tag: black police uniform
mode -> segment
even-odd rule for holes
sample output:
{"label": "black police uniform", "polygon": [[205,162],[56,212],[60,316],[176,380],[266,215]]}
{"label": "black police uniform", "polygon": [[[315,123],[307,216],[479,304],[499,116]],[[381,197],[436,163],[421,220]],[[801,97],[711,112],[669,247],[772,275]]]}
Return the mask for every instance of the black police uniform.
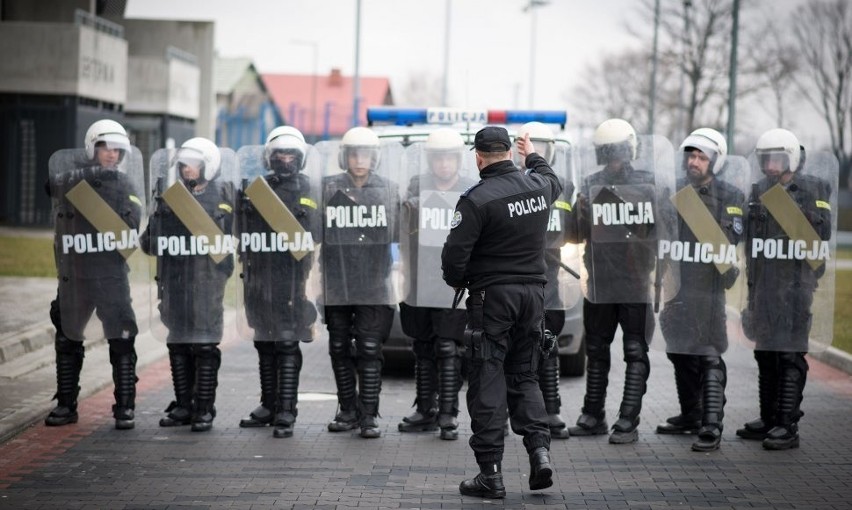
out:
{"label": "black police uniform", "polygon": [[[194,431],[209,430],[216,415],[215,400],[221,356],[218,346],[222,338],[225,286],[234,269],[234,259],[230,254],[217,263],[207,255],[173,255],[166,253],[158,256],[157,283],[160,302],[158,307],[162,323],[168,328],[167,344],[176,398],[165,411],[170,413],[159,421],[161,427],[191,424]],[[231,235],[233,226],[233,189],[231,184],[211,180],[200,192],[193,192],[193,196],[225,236]],[[156,254],[158,237],[175,237],[189,238],[192,234],[166,203],[161,200],[142,238],[142,245],[148,254]]]}
{"label": "black police uniform", "polygon": [[[674,365],[676,388],[682,414],[668,419],[666,423],[657,427],[658,433],[699,433],[699,443],[711,449],[721,436],[725,401],[724,392],[727,380],[726,366],[721,356],[728,348],[725,303],[725,291],[735,283],[738,273],[736,267],[721,275],[714,264],[692,263],[681,263],[679,267],[681,285],[676,295],[666,302],[659,318],[661,330],[667,342],[668,357]],[[731,246],[740,243],[744,226],[742,214],[745,198],[741,190],[714,177],[709,183],[696,188],[698,195],[719,225]],[[699,241],[680,215],[678,221],[679,240],[690,245]],[[677,183],[677,189],[692,185],[686,178]]]}
{"label": "black police uniform", "polygon": [[[760,418],[750,422],[737,431],[737,435],[749,439],[764,439],[764,447],[778,449],[798,446],[798,421],[803,414],[800,409],[808,368],[805,356],[808,349],[808,336],[812,320],[811,309],[813,294],[824,271],[824,265],[815,271],[805,260],[751,258],[751,242],[753,238],[788,240],[788,236],[773,217],[760,204],[759,197],[777,182],[765,177],[754,186],[750,197],[746,245],[748,283],[749,287],[748,306],[743,312],[743,329],[747,336],[756,342],[754,355],[759,369],[759,388]],[[819,206],[830,202],[831,185],[820,178],[795,172],[793,178],[785,187],[822,240],[830,239],[832,228],[830,208]]]}
{"label": "black police uniform", "polygon": [[[401,432],[434,430],[440,427],[442,439],[457,439],[457,418],[459,412],[458,393],[461,387],[461,360],[460,347],[466,323],[466,312],[462,309],[412,306],[402,301],[400,305],[400,321],[404,333],[413,338],[413,351],[415,356],[416,410],[411,416],[405,417],[398,427]],[[439,259],[441,248],[421,246],[418,241],[418,225],[414,224],[408,229],[410,240],[409,244],[410,250],[408,264],[414,274],[409,276],[412,294],[417,292],[417,265],[419,256],[428,260]],[[432,175],[417,175],[412,178],[407,191],[407,205],[413,209],[419,208],[418,198],[422,189],[438,189]],[[471,179],[461,176],[449,191],[462,192],[477,183]],[[420,215],[415,213],[410,216],[415,223]],[[451,295],[448,291],[448,306]]]}
{"label": "black police uniform", "polygon": [[[546,229],[551,204],[561,191],[559,180],[541,156],[531,153],[526,159],[526,167],[533,170],[526,176],[509,160],[493,163],[480,171],[481,182],[462,195],[457,206],[452,228],[442,251],[443,278],[453,288],[467,288],[470,294],[466,302],[470,335],[466,331],[467,352],[470,359],[467,400],[473,434],[469,442],[482,474],[499,473],[504,449],[503,426],[509,416],[514,431],[523,436],[524,445],[530,454],[550,448],[550,433],[546,421],[546,412],[536,376],[543,332],[545,268],[544,252]],[[536,486],[537,481],[531,476],[531,488],[543,488],[550,485]]]}
{"label": "black police uniform", "polygon": [[[363,437],[378,437],[379,433],[377,420],[381,387],[381,372],[383,364],[382,346],[389,336],[394,313],[388,292],[392,263],[391,248],[392,236],[396,231],[394,221],[399,207],[397,185],[372,172],[360,189],[373,200],[370,205],[385,205],[388,225],[383,227],[353,229],[356,236],[375,236],[372,244],[355,244],[355,240],[333,239],[329,236],[344,235],[325,227],[321,259],[325,293],[355,305],[325,305],[323,313],[329,335],[329,353],[337,387],[339,411],[328,427],[331,432],[350,430],[360,426]],[[323,189],[341,189],[354,186],[348,173],[323,178]],[[344,205],[345,197],[335,196],[328,205]]]}
{"label": "black police uniform", "polygon": [[47,425],[61,425],[77,422],[77,398],[79,391],[79,379],[84,357],[84,330],[94,311],[102,324],[109,346],[110,360],[113,370],[115,404],[113,410],[117,428],[133,428],[136,377],[135,368],[137,359],[134,344],[138,330],[134,311],[132,307],[128,277],[129,269],[125,259],[119,251],[108,251],[80,254],[74,252],[62,253],[61,233],[69,233],[95,236],[98,230],[65,198],[65,194],[81,182],[86,181],[96,192],[127,224],[128,229],[138,230],[141,216],[141,203],[126,175],[116,169],[105,169],[97,165],[86,167],[61,175],[48,184],[48,193],[55,197],[61,197],[55,220],[56,234],[55,245],[58,276],[57,298],[51,302],[50,317],[56,329],[55,341],[57,382],[57,406],[45,420]]}
{"label": "black police uniform", "polygon": [[[317,317],[316,307],[306,298],[306,284],[313,262],[313,253],[308,254],[298,261],[287,251],[253,251],[244,247],[240,251],[243,270],[244,297],[248,324],[255,332],[254,345],[258,353],[261,390],[261,404],[239,423],[241,427],[275,425],[275,437],[291,437],[297,413],[297,402],[299,379],[303,359],[299,341],[311,341],[313,333],[311,328]],[[274,192],[307,232],[317,241],[320,216],[308,176],[298,173],[293,175],[274,174],[263,177]],[[238,233],[260,233],[267,236],[275,232],[247,198],[243,197],[238,205]]]}
{"label": "black police uniform", "polygon": [[[586,338],[587,363],[586,391],[582,413],[575,426],[569,429],[571,436],[606,434],[609,429],[605,419],[605,403],[610,365],[610,347],[619,325],[623,332],[623,349],[626,365],[625,384],[619,419],[613,427],[615,435],[610,440],[630,442],[630,436],[635,434],[650,368],[646,335],[651,333],[654,326],[652,309],[647,302],[628,303],[620,302],[620,296],[627,295],[635,296],[647,294],[651,286],[650,275],[655,267],[655,241],[636,241],[628,243],[614,243],[606,249],[584,250],[583,263],[594,277],[594,282],[589,284],[589,296],[583,300],[583,321]],[[588,198],[590,189],[595,186],[626,185],[654,185],[654,175],[625,163],[622,171],[615,172],[605,169],[589,176],[583,184],[582,195]],[[573,206],[578,222],[579,243],[591,238],[591,204],[584,199]],[[639,238],[654,239],[651,234],[652,225],[641,225],[635,230]],[[646,201],[654,201],[654,196],[647,196]]]}

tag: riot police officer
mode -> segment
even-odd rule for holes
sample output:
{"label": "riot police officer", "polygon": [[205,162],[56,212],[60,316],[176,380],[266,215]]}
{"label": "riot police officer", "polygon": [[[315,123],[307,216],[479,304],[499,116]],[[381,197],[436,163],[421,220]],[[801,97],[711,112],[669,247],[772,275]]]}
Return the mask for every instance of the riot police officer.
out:
{"label": "riot police officer", "polygon": [[113,380],[115,385],[113,413],[116,429],[134,429],[137,358],[134,344],[138,330],[135,313],[132,307],[127,258],[138,245],[138,231],[143,207],[142,166],[137,152],[135,157],[125,129],[114,120],[99,120],[91,125],[85,134],[83,155],[79,150],[58,151],[51,157],[48,190],[54,201],[56,237],[54,243],[58,277],[57,298],[51,303],[50,316],[56,329],[55,340],[57,391],[57,405],[44,420],[47,426],[59,426],[78,422],[77,403],[80,375],[84,357],[84,331],[94,312],[102,324],[104,335],[108,341]]}
{"label": "riot police officer", "polygon": [[[389,335],[394,313],[392,305],[396,299],[391,280],[391,243],[395,241],[399,203],[398,185],[379,173],[382,152],[378,137],[371,129],[356,126],[343,135],[336,158],[340,171],[323,177],[323,241],[320,258],[323,284],[323,313],[329,336],[329,352],[337,389],[339,409],[327,428],[331,433],[359,429],[362,438],[376,438],[381,436],[378,420],[383,360],[382,347]],[[325,169],[334,168],[334,164],[324,164]],[[389,166],[399,162],[387,161]]]}
{"label": "riot police officer", "polygon": [[302,365],[301,341],[310,342],[313,337],[312,325],[317,317],[316,309],[307,296],[306,286],[313,260],[314,241],[319,225],[318,186],[310,180],[317,175],[317,168],[311,168],[312,175],[303,174],[308,162],[308,147],[301,132],[292,126],[282,126],[271,131],[264,147],[247,146],[239,150],[240,160],[244,154],[248,160],[241,166],[244,177],[247,169],[259,166],[270,173],[260,176],[242,190],[237,222],[246,312],[249,327],[254,330],[253,341],[258,354],[261,395],[261,404],[239,423],[240,427],[258,427],[272,425],[274,437],[291,437],[296,418],[299,378]]}
{"label": "riot police officer", "polygon": [[[652,169],[633,167],[639,156],[639,144],[635,129],[624,119],[610,119],[598,125],[593,136],[595,165],[585,165],[582,170],[595,169],[583,182],[574,210],[577,215],[578,241],[585,241],[583,257],[585,292],[583,315],[587,354],[586,390],[582,412],[575,426],[569,429],[571,436],[605,435],[609,430],[605,416],[605,403],[610,365],[610,348],[619,325],[623,332],[623,351],[626,364],[625,385],[618,419],[613,426],[609,441],[615,444],[633,443],[638,439],[639,416],[649,374],[648,342],[654,327],[653,309],[650,305],[651,274],[655,268],[655,241],[657,230],[655,177]],[[646,153],[654,153],[653,147],[646,147]]]}
{"label": "riot police officer", "polygon": [[[537,153],[541,155],[557,174],[563,186],[563,191],[551,210],[548,225],[546,255],[545,259],[547,266],[547,283],[545,287],[545,327],[548,333],[557,337],[564,327],[565,319],[564,300],[560,293],[561,248],[566,241],[566,228],[571,221],[570,200],[575,187],[570,180],[570,166],[566,160],[558,170],[554,166],[557,151],[555,139],[552,129],[540,122],[530,122],[523,125],[516,134],[521,138],[528,133]],[[540,363],[538,377],[548,417],[548,423],[552,438],[568,439],[570,435],[567,425],[560,416],[561,402],[559,387],[560,380],[558,346],[554,340],[552,352]],[[523,161],[516,157],[516,162],[521,168],[525,168]]]}
{"label": "riot police officer", "polygon": [[[677,267],[681,284],[678,291],[666,302],[659,318],[660,326],[667,345],[667,355],[674,367],[676,387],[681,413],[668,419],[655,430],[661,434],[699,434],[691,448],[695,451],[710,451],[718,449],[722,437],[727,371],[722,355],[728,347],[726,316],[726,290],[731,288],[739,275],[736,248],[743,233],[743,207],[746,196],[736,183],[744,182],[746,164],[743,158],[727,157],[727,144],[723,135],[711,128],[699,128],[692,132],[681,145],[683,176],[677,183],[678,192],[673,200],[678,211],[678,234],[675,239],[661,240],[660,257]],[[684,256],[683,253],[696,253],[709,245],[715,257]]]}
{"label": "riot police officer", "polygon": [[191,431],[210,431],[216,414],[215,401],[221,357],[219,346],[223,334],[225,285],[234,268],[234,243],[232,235],[234,198],[233,183],[223,176],[226,166],[234,167],[233,161],[225,165],[219,148],[209,139],[197,137],[183,143],[174,160],[156,164],[160,151],[152,159],[152,176],[161,173],[156,182],[157,205],[142,241],[147,253],[157,256],[157,291],[160,298],[159,319],[167,331],[166,339],[176,399],[166,409],[167,415],[158,422],[161,427],[191,425]]}
{"label": "riot police officer", "polygon": [[[794,134],[784,129],[772,129],[760,135],[755,148],[758,170],[750,193],[746,243],[748,288],[747,305],[742,314],[743,331],[755,344],[754,356],[757,361],[760,417],[747,423],[735,433],[741,438],[762,440],[764,448],[774,450],[797,448],[799,444],[798,423],[802,415],[801,406],[808,368],[805,353],[823,339],[830,345],[833,293],[823,294],[830,281],[821,280],[833,258],[829,244],[835,225],[832,219],[832,182],[836,183],[837,174],[833,168],[821,175],[815,171],[803,171],[805,154]],[[822,323],[829,324],[826,339],[815,333]],[[814,306],[817,295],[819,306]]]}
{"label": "riot police officer", "polygon": [[544,158],[534,153],[528,136],[517,141],[518,149],[530,171],[526,176],[512,162],[511,143],[507,132],[503,127],[487,126],[475,134],[474,145],[481,182],[461,195],[442,254],[443,279],[459,292],[466,287],[470,293],[466,303],[469,329],[464,333],[470,360],[467,400],[473,434],[470,440],[480,471],[476,477],[459,484],[462,495],[492,498],[505,497],[501,466],[504,447],[503,425],[508,413],[513,430],[524,437],[524,446],[529,454],[531,470],[529,484],[532,491],[552,486],[552,469],[549,456],[550,436],[544,404],[536,375],[544,337],[545,234],[551,205],[563,188]]}
{"label": "riot police officer", "polygon": [[462,174],[465,144],[460,134],[449,128],[441,128],[430,134],[423,146],[413,145],[408,148],[409,160],[415,174],[411,177],[403,206],[403,213],[401,238],[406,271],[406,282],[411,286],[405,302],[400,303],[400,319],[404,333],[413,338],[413,350],[415,358],[416,411],[399,422],[398,429],[402,432],[430,431],[440,428],[440,438],[454,441],[458,436],[458,395],[461,385],[461,363],[460,346],[465,326],[465,313],[463,309],[450,308],[452,294],[443,282],[436,281],[433,275],[439,270],[440,250],[449,229],[448,220],[460,193],[476,183],[474,179]]}

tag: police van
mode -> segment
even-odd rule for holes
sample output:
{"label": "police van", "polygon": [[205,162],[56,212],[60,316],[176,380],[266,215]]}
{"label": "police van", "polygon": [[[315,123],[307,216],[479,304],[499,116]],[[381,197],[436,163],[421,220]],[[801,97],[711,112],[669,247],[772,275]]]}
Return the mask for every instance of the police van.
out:
{"label": "police van", "polygon": [[[563,133],[568,114],[563,111],[520,110],[480,110],[474,109],[372,107],[367,110],[368,125],[382,141],[398,142],[407,147],[424,143],[432,132],[440,128],[450,127],[460,134],[468,147],[472,146],[475,134],[484,125],[503,125],[508,131],[513,139],[519,127],[527,122],[537,122],[560,127],[554,134],[555,145],[559,164],[573,173],[573,146]],[[565,316],[561,331],[556,332],[560,362],[560,371],[563,376],[583,376],[585,369],[585,350],[582,321],[582,294],[577,280],[568,274],[579,270],[579,253],[577,245],[560,243],[561,261],[551,261],[559,265],[559,291]],[[408,372],[407,368],[413,365],[412,339],[403,333],[397,306],[392,330],[383,350],[387,367],[392,370],[402,369]],[[558,201],[554,206],[570,207],[571,201]],[[408,177],[400,174],[396,182],[402,182]],[[576,183],[576,178],[569,174],[566,178]],[[399,251],[395,249],[394,258],[399,261]],[[399,264],[395,262],[395,271],[399,271]],[[478,174],[470,176],[478,181]],[[434,275],[439,281],[441,275]]]}

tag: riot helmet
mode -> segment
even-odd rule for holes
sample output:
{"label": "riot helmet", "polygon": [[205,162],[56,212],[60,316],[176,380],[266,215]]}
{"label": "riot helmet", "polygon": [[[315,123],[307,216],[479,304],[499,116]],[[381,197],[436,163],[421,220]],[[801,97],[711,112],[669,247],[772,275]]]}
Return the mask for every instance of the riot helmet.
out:
{"label": "riot helmet", "polygon": [[604,121],[596,129],[593,136],[597,165],[606,165],[612,162],[627,162],[637,159],[638,153],[638,142],[635,130],[628,122],[622,119],[615,118]]}
{"label": "riot helmet", "polygon": [[772,176],[777,177],[787,172],[796,172],[800,167],[800,160],[802,148],[796,136],[786,129],[776,128],[767,131],[760,136],[757,141],[755,151],[760,168],[763,173],[768,175],[773,172],[768,168],[773,162],[780,163],[780,173]]}
{"label": "riot helmet", "polygon": [[265,167],[273,171],[277,174],[288,176],[296,173],[304,168],[306,163],[306,144],[303,134],[297,129],[291,126],[279,126],[271,131],[267,138],[263,154],[263,160]]}
{"label": "riot helmet", "polygon": [[[130,151],[131,146],[125,129],[117,121],[106,119],[94,122],[88,129],[85,135],[84,144],[86,157],[91,161],[95,161],[102,166],[107,167],[115,167],[122,162],[126,153]],[[102,147],[108,150],[118,150],[118,157],[117,161],[102,162],[98,160],[97,148]],[[110,156],[104,156],[108,159]]]}
{"label": "riot helmet", "polygon": [[685,153],[683,163],[684,169],[687,168],[688,153],[695,148],[705,154],[710,160],[709,168],[713,175],[717,174],[724,165],[724,161],[727,155],[727,143],[723,135],[714,129],[708,128],[698,128],[691,132],[683,142],[679,148]]}
{"label": "riot helmet", "polygon": [[380,157],[380,144],[378,136],[371,130],[365,127],[353,127],[345,133],[341,141],[338,157],[338,164],[341,169],[351,171],[349,163],[349,157],[355,155],[368,154],[371,159],[369,167],[369,171],[375,171],[378,166]]}
{"label": "riot helmet", "polygon": [[[523,124],[517,133],[517,138],[522,138],[529,133],[529,138],[534,146],[534,151],[545,159],[549,165],[553,164],[555,156],[555,138],[551,128],[540,122],[534,121]],[[523,166],[523,161],[515,161],[519,166]]]}
{"label": "riot helmet", "polygon": [[440,128],[430,134],[425,142],[424,151],[429,170],[436,180],[446,182],[451,181],[456,178],[462,166],[465,143],[463,139],[458,132],[450,128]]}
{"label": "riot helmet", "polygon": [[[191,189],[203,183],[214,180],[218,175],[221,162],[221,155],[219,149],[214,142],[202,137],[195,137],[184,142],[176,154],[176,166],[179,178]],[[197,175],[186,173],[188,167],[197,171]]]}

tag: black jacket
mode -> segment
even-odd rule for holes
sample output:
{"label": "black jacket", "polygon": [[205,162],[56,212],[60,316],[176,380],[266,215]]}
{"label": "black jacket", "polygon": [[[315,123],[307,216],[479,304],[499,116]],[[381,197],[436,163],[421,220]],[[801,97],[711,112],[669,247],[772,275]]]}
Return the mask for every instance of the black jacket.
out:
{"label": "black jacket", "polygon": [[546,282],[544,252],[550,207],[562,189],[557,176],[542,157],[536,154],[529,154],[525,166],[532,170],[526,176],[509,160],[501,161],[488,166],[480,172],[482,180],[463,194],[456,207],[452,228],[442,251],[443,279],[452,287],[466,287],[472,290],[480,290],[492,284]]}

